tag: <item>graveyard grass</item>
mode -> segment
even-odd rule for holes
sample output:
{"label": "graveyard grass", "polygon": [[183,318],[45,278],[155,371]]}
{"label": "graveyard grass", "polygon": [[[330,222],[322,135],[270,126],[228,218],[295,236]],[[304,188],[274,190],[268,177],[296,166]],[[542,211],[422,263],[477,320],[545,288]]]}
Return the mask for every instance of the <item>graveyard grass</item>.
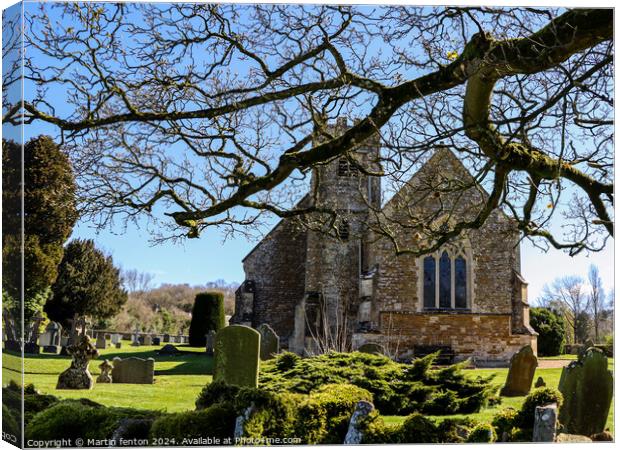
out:
{"label": "graveyard grass", "polygon": [[[203,387],[212,381],[213,359],[204,354],[204,349],[178,346],[184,353],[178,356],[157,355],[156,351],[162,347],[156,346],[131,347],[128,342],[123,342],[123,348],[100,350],[99,358],[90,362],[90,371],[95,379],[100,373],[98,366],[104,359],[112,359],[116,356],[123,358],[133,356],[143,358],[151,357],[155,359],[155,385],[125,384],[96,384],[91,391],[55,390],[59,373],[69,366],[70,358],[46,354],[36,355],[29,355],[24,359],[25,369],[25,384],[33,383],[37,390],[63,398],[86,398],[108,406],[119,406],[171,412],[177,412],[195,409],[195,401]],[[525,398],[526,397],[502,397],[501,404],[466,416],[482,422],[489,422],[499,410],[509,407],[519,409]],[[19,357],[3,352],[3,385],[7,384],[9,380],[19,377]],[[506,379],[508,368],[500,369],[482,369],[466,370],[467,374],[473,377],[495,374],[494,383],[500,388]],[[537,368],[534,381],[541,375],[549,387],[557,387],[561,374],[562,368],[543,369]],[[385,423],[399,423],[405,420],[405,416],[384,416]],[[614,433],[613,402],[606,426]],[[609,358],[609,369],[613,371],[614,360]],[[441,420],[450,417],[465,417],[462,415],[436,417]],[[570,355],[566,355],[564,359],[575,359]],[[539,359],[560,359],[555,357]]]}

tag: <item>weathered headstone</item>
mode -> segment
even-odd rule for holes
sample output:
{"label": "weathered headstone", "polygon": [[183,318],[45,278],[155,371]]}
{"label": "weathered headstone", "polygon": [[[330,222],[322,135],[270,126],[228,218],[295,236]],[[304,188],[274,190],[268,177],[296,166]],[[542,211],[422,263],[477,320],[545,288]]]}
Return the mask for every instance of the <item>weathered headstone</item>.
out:
{"label": "weathered headstone", "polygon": [[546,385],[546,384],[543,378],[539,376],[535,384],[535,388],[545,387]]}
{"label": "weathered headstone", "polygon": [[385,348],[381,344],[375,343],[365,343],[358,348],[357,351],[364,353],[383,355],[387,354],[386,353]]}
{"label": "weathered headstone", "polygon": [[123,359],[117,357],[113,359],[114,365],[112,372],[113,383],[149,384],[154,384],[154,358],[143,359],[134,357]]}
{"label": "weathered headstone", "polygon": [[149,335],[145,335],[144,338],[144,345],[147,346],[151,346],[152,344],[152,337]]}
{"label": "weathered headstone", "polygon": [[533,435],[533,442],[554,442],[556,437],[557,421],[557,404],[553,403],[553,404],[542,406],[537,406],[535,409],[535,413]]}
{"label": "weathered headstone", "polygon": [[558,388],[563,396],[564,400],[560,408],[559,419],[565,433],[589,436],[604,430],[610,408],[613,392],[613,378],[611,373],[608,369],[608,359],[600,349],[590,348],[581,359],[572,362],[567,366],[563,368]]}
{"label": "weathered headstone", "polygon": [[241,415],[237,417],[235,422],[234,437],[237,440],[243,437],[245,431],[244,427],[245,423],[249,420],[254,413],[256,409],[253,404],[246,408]]}
{"label": "weathered headstone", "polygon": [[372,403],[365,401],[359,401],[351,417],[346,435],[344,441],[344,445],[357,445],[362,443],[363,437],[363,433],[360,429],[360,425],[367,416],[374,410],[374,406]]}
{"label": "weathered headstone", "polygon": [[88,365],[90,360],[98,357],[98,351],[92,344],[88,336],[81,335],[76,338],[76,344],[67,347],[67,352],[71,355],[72,359],[70,367],[59,375],[56,389],[91,389],[93,385],[93,379],[88,369]]}
{"label": "weathered headstone", "polygon": [[206,354],[209,356],[213,356],[214,354],[215,339],[216,333],[213,329],[206,335]]}
{"label": "weathered headstone", "polygon": [[112,378],[109,372],[113,369],[113,365],[106,358],[99,366],[101,372],[97,379],[97,383],[112,383]]}
{"label": "weathered headstone", "polygon": [[266,360],[274,358],[279,352],[280,348],[280,341],[279,337],[271,327],[267,324],[261,324],[257,329],[261,336],[260,341],[260,360]]}
{"label": "weathered headstone", "polygon": [[532,383],[535,371],[538,364],[536,356],[534,354],[532,347],[528,345],[524,347],[511,357],[509,370],[506,382],[500,394],[504,396],[518,396],[527,395],[531,388]]}
{"label": "weathered headstone", "polygon": [[111,342],[114,346],[115,345],[120,342],[121,342],[122,336],[121,334],[116,333],[111,335]]}
{"label": "weathered headstone", "polygon": [[106,349],[107,347],[107,342],[104,334],[102,333],[98,333],[96,341],[96,348],[99,349]]}
{"label": "weathered headstone", "polygon": [[257,387],[258,383],[260,340],[260,333],[249,327],[241,325],[232,325],[222,329],[217,333],[215,338],[214,361],[214,381],[222,381],[231,385]]}

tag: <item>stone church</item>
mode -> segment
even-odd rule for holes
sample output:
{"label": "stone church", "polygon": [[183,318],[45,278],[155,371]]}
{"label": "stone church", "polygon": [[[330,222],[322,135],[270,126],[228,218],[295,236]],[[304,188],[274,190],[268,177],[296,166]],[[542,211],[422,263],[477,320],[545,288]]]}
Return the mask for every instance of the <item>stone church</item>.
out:
{"label": "stone church", "polygon": [[[456,156],[446,147],[438,147],[431,157],[389,201],[382,205],[381,178],[372,174],[379,170],[380,141],[376,137],[360,145],[351,154],[312,169],[311,191],[299,204],[325,206],[338,214],[328,229],[302,226],[294,219],[282,219],[243,259],[245,279],[236,293],[236,307],[231,322],[256,327],[266,322],[280,335],[282,347],[303,355],[330,348],[354,350],[367,343],[379,344],[391,356],[403,359],[439,350],[455,361],[471,357],[478,362],[505,362],[524,345],[531,345],[536,352],[536,334],[529,325],[529,307],[527,301],[527,285],[520,273],[519,233],[514,222],[499,210],[494,210],[481,228],[465,230],[433,252],[417,256],[405,250],[397,253],[395,249],[413,249],[428,242],[426,233],[473,217],[488,196]],[[333,133],[343,133],[347,126],[347,119],[340,119],[331,128]]]}

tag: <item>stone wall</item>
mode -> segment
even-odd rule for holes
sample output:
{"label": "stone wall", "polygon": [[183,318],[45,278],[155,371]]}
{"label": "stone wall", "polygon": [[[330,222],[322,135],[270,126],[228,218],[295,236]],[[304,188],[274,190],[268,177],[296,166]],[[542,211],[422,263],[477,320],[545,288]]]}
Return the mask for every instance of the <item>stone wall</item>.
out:
{"label": "stone wall", "polygon": [[[254,281],[253,315],[250,326],[256,327],[263,323],[268,323],[281,338],[284,345],[293,331],[295,305],[304,297],[306,249],[307,232],[298,228],[291,220],[283,220],[266,236],[244,260],[244,269],[246,276],[246,280]],[[238,293],[236,310],[241,311],[242,294]],[[239,323],[239,318],[235,317],[232,322]]]}
{"label": "stone wall", "polygon": [[511,330],[511,316],[507,314],[466,314],[462,313],[454,314],[409,313],[403,312],[397,313],[381,312],[381,330],[386,339],[398,343],[399,353],[405,353],[409,350],[413,351],[415,345],[450,345],[460,360],[472,357],[479,361],[509,361],[512,355],[525,345],[531,345],[536,353],[536,336],[513,334]]}

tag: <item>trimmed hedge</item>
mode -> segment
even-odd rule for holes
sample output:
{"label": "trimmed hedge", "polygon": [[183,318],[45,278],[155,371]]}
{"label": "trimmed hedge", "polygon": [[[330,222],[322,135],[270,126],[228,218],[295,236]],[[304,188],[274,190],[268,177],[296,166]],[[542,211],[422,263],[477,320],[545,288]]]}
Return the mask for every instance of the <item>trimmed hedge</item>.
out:
{"label": "trimmed hedge", "polygon": [[234,409],[230,405],[216,404],[206,409],[195,411],[189,411],[164,415],[155,420],[151,428],[150,435],[153,438],[159,438],[172,440],[174,445],[183,445],[183,439],[209,438],[218,439],[222,441],[228,438],[232,439],[234,432],[236,416]]}
{"label": "trimmed hedge", "polygon": [[86,399],[79,400],[63,400],[40,412],[34,416],[26,428],[26,436],[33,439],[50,440],[66,438],[74,440],[78,438],[85,439],[109,439],[118,426],[121,419],[129,418],[136,419],[157,417],[159,413],[151,411],[138,410],[129,408],[108,408]]}
{"label": "trimmed hedge", "polygon": [[195,347],[206,347],[206,335],[211,331],[218,331],[225,327],[224,297],[222,293],[218,292],[204,292],[196,295],[192,311],[192,315],[189,330],[189,345]]}
{"label": "trimmed hedge", "polygon": [[477,424],[479,425],[472,429],[468,437],[466,442],[471,443],[491,443],[497,441],[497,435],[493,426],[487,423]]}

